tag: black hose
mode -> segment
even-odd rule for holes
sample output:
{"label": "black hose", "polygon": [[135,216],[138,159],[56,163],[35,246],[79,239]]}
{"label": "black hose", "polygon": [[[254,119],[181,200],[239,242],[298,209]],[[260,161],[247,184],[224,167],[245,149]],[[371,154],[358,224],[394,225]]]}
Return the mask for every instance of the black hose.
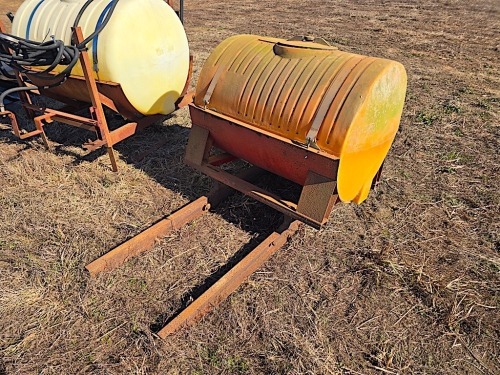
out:
{"label": "black hose", "polygon": [[17,87],[9,89],[0,94],[0,114],[4,112],[5,110],[4,102],[6,98],[10,95],[14,93],[25,91],[31,91],[36,90],[39,88],[36,86],[25,86],[21,87]]}
{"label": "black hose", "polygon": [[[0,62],[22,73],[30,73],[34,76],[48,82],[47,85],[60,84],[65,80],[78,61],[80,51],[74,46],[65,46],[63,42],[59,40],[52,40],[44,42],[38,42],[27,40],[23,38],[7,34],[0,33]],[[66,65],[66,69],[55,75],[50,74],[59,65]],[[31,67],[47,67],[40,71],[33,71]],[[0,68],[3,74],[8,72]]]}
{"label": "black hose", "polygon": [[10,80],[15,80],[16,78],[16,77],[10,67],[9,67],[5,64],[1,62],[0,63],[0,75],[2,75]]}
{"label": "black hose", "polygon": [[[114,0],[101,25],[91,34],[80,43],[76,47],[80,50],[85,49],[87,44],[100,34],[107,25],[112,16],[117,5],[120,0]],[[79,21],[84,12],[86,8],[94,0],[88,0],[84,5],[81,15],[77,16],[74,27],[78,26],[76,21],[80,22]]]}
{"label": "black hose", "polygon": [[184,24],[184,0],[180,0],[179,9],[179,17],[182,24]]}
{"label": "black hose", "polygon": [[81,18],[88,7],[94,0],[87,0],[87,1],[82,7],[76,17],[74,22],[73,27],[76,28],[79,24]]}
{"label": "black hose", "polygon": [[[16,78],[3,67],[6,65],[18,72],[23,73],[27,73],[44,82],[43,88],[45,89],[62,84],[69,76],[74,66],[77,64],[81,51],[86,49],[86,45],[100,34],[107,25],[119,1],[120,0],[114,0],[111,4],[110,8],[102,22],[93,33],[86,38],[79,44],[64,45],[63,41],[54,39],[44,42],[38,42],[29,40],[9,34],[0,33],[0,73],[9,78]],[[73,27],[77,27],[82,16],[93,0],[88,0],[82,7],[77,15]],[[7,90],[6,92],[27,91],[39,89],[39,87],[32,86]],[[0,108],[4,110],[4,100],[8,94],[4,92],[0,97]],[[59,64],[67,67],[57,74],[51,74]],[[45,67],[42,71],[30,69],[34,67]]]}

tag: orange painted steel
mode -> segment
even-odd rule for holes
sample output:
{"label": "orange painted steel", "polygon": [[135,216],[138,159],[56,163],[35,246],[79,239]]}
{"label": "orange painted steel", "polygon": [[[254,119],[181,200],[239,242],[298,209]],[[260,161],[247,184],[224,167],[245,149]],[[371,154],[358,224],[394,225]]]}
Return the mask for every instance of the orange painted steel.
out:
{"label": "orange painted steel", "polygon": [[338,158],[319,150],[312,148],[308,148],[283,136],[277,135],[263,129],[259,129],[238,119],[227,116],[211,110],[202,108],[194,105],[190,105],[190,115],[193,124],[208,130],[215,146],[236,157],[247,161],[271,172],[285,177],[294,182],[303,185],[310,170],[330,178],[336,179],[338,164]]}
{"label": "orange painted steel", "polygon": [[163,339],[172,334],[195,323],[217,306],[233,292],[252,274],[258,269],[278,250],[285,245],[288,239],[299,229],[301,222],[297,221],[290,222],[286,221],[278,230],[270,235],[223,276],[200,296],[175,317],[163,328],[157,334]]}
{"label": "orange painted steel", "polygon": [[[265,135],[249,127],[222,117],[212,112],[200,109],[191,104],[192,129],[190,133],[185,155],[185,162],[189,165],[222,184],[230,187],[281,212],[288,217],[299,220],[317,229],[326,223],[333,207],[338,201],[338,196],[336,192],[336,175],[332,172],[336,171],[338,160],[321,156],[321,151],[308,149],[295,144],[291,140],[282,139],[274,135]],[[219,167],[222,163],[238,159],[238,149],[222,149],[224,157],[220,157],[213,153],[220,147],[217,136],[222,134],[230,136],[233,134],[232,127],[239,138],[247,140],[241,146],[253,147],[257,158],[262,150],[268,150],[276,155],[286,156],[299,171],[303,168],[305,176],[302,186],[302,192],[297,203],[286,200],[251,183],[231,174]],[[267,163],[260,163],[257,167],[273,171]],[[307,166],[315,166],[308,170]],[[246,161],[253,163],[252,159]]]}
{"label": "orange painted steel", "polygon": [[[343,201],[361,203],[367,196],[374,177],[380,168],[397,132],[404,104],[407,77],[404,67],[395,61],[343,52],[334,47],[306,39],[287,41],[279,39],[249,35],[240,35],[229,38],[216,47],[206,62],[200,74],[195,96],[196,107],[239,121],[257,129],[264,134],[270,133],[322,151],[329,156],[340,160],[337,179],[339,196]],[[258,143],[248,145],[246,139],[237,136],[229,137],[213,132],[212,136],[223,150],[238,149],[241,157],[246,160],[260,158],[256,165],[274,165],[273,171],[284,177],[297,182],[305,180],[304,173],[290,172],[292,162],[277,152],[262,150]]]}

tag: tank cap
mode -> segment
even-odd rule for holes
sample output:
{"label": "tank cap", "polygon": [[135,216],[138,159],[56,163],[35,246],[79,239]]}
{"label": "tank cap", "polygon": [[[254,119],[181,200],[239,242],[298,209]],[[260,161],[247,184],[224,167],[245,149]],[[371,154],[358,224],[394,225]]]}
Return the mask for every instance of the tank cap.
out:
{"label": "tank cap", "polygon": [[307,35],[303,36],[296,36],[288,40],[288,41],[293,42],[307,42],[312,43],[319,44],[323,46],[332,47],[325,39],[320,37],[316,37],[312,35]]}
{"label": "tank cap", "polygon": [[309,53],[315,53],[312,51],[327,51],[338,50],[338,48],[330,45],[325,39],[321,38],[317,38],[313,36],[297,36],[293,38],[286,41],[281,41],[275,44],[273,49],[275,54],[282,57],[294,58],[295,57],[304,57],[305,50]]}

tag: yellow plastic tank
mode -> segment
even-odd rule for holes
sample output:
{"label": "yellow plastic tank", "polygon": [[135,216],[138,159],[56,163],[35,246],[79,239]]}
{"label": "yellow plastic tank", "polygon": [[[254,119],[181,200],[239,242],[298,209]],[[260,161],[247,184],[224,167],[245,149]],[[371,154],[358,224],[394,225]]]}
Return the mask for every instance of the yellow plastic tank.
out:
{"label": "yellow plastic tank", "polygon": [[321,150],[340,159],[337,177],[338,192],[342,201],[360,203],[367,198],[374,177],[381,166],[397,133],[405,99],[407,79],[404,67],[395,61],[343,52],[334,47],[312,41],[291,41],[251,35],[238,35],[225,40],[212,53],[203,67],[196,89],[195,104],[234,118],[256,127]]}
{"label": "yellow plastic tank", "polygon": [[[182,24],[171,7],[162,0],[120,0],[107,25],[95,41],[88,44],[90,57],[97,56],[95,77],[100,80],[114,82],[120,84],[127,98],[137,111],[145,115],[168,114],[175,110],[175,103],[181,94],[187,79],[189,68],[189,50],[187,38]],[[69,45],[71,41],[71,29],[78,14],[87,0],[25,0],[16,13],[12,27],[12,33],[17,36],[36,41],[43,41],[53,36]],[[103,21],[112,4],[112,0],[94,0],[83,14],[78,24],[82,29],[84,38],[93,33]],[[81,66],[77,65],[71,74],[82,75]],[[93,51],[97,44],[97,55]]]}

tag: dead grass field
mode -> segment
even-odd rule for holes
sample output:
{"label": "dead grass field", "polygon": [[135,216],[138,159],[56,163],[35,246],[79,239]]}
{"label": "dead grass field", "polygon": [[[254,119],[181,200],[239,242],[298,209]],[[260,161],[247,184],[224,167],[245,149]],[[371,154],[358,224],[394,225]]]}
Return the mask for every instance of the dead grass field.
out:
{"label": "dead grass field", "polygon": [[[58,125],[47,128],[55,149],[47,153],[39,141],[17,142],[8,131],[0,131],[0,374],[467,374],[500,374],[500,209],[499,194],[500,6],[497,0],[345,1],[186,1],[186,27],[196,62],[196,75],[212,48],[225,38],[236,33],[251,33],[288,38],[301,33],[323,36],[344,50],[398,60],[406,66],[409,78],[408,95],[400,132],[388,157],[383,182],[364,204],[339,206],[322,232],[304,228],[235,294],[193,328],[162,342],[153,333],[247,242],[266,233],[280,216],[252,201],[235,195],[223,207],[159,242],[153,251],[96,280],[90,280],[83,265],[210,188],[208,180],[181,164],[190,123],[186,111],[119,145],[119,173],[110,172],[107,156],[85,157],[79,145],[89,134]],[[137,163],[133,156],[149,148],[151,140],[169,139],[167,144]],[[16,10],[21,1],[0,1],[0,14]]]}

